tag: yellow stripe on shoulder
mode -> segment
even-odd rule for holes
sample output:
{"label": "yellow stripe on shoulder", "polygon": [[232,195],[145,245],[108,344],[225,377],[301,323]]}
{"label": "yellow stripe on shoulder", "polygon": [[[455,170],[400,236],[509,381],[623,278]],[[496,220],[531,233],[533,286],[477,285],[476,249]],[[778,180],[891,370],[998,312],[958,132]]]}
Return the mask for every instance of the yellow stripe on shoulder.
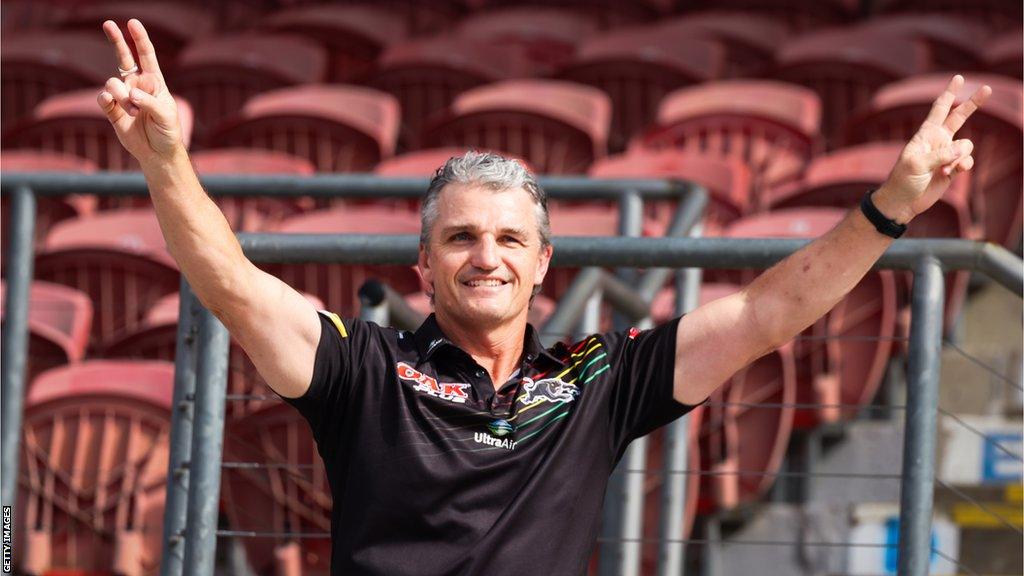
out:
{"label": "yellow stripe on shoulder", "polygon": [[334,325],[337,329],[339,333],[342,338],[347,338],[348,334],[346,329],[340,317],[337,314],[324,310],[319,311],[326,316]]}

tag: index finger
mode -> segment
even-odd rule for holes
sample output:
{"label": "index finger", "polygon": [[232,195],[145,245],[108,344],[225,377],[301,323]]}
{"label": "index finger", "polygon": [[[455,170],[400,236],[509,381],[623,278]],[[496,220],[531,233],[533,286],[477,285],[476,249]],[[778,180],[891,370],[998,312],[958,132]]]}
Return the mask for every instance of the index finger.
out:
{"label": "index finger", "polygon": [[116,55],[118,62],[117,66],[123,70],[129,70],[135,66],[134,57],[123,36],[117,24],[110,20],[106,20],[102,26],[104,33],[115,49]]}
{"label": "index finger", "polygon": [[957,93],[964,83],[964,79],[961,75],[957,74],[951,80],[946,89],[935,101],[925,121],[930,122],[940,125],[944,123],[955,100]]}
{"label": "index finger", "polygon": [[150,72],[159,74],[160,70],[154,47],[145,29],[140,21],[136,19],[132,19],[128,21],[128,29],[133,39],[140,60],[139,64],[142,70],[146,72]]}

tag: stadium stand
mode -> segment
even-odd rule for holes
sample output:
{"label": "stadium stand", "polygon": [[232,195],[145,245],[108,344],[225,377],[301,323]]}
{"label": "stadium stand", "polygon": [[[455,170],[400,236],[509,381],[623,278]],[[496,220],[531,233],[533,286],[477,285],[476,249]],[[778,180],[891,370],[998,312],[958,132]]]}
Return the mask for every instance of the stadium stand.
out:
{"label": "stadium stand", "polygon": [[861,10],[860,0],[693,0],[685,3],[685,9],[694,11],[715,10],[739,10],[751,13],[770,15],[783,21],[796,30],[803,30],[847,23],[856,19]]}
{"label": "stadium stand", "polygon": [[986,40],[987,32],[984,26],[975,21],[950,15],[936,14],[894,14],[868,20],[854,27],[855,31],[873,36],[913,39],[923,44],[926,48],[927,71],[968,70],[981,70],[981,62],[979,50]]}
{"label": "stadium stand", "polygon": [[1024,34],[1024,30],[1017,28],[995,38],[985,47],[983,56],[988,69],[991,73],[1020,79],[1024,78],[1024,43],[1020,42]]}
{"label": "stadium stand", "polygon": [[[820,424],[852,419],[857,412],[851,408],[837,408],[838,405],[865,405],[871,402],[882,380],[891,352],[897,314],[896,284],[892,271],[870,272],[835,308],[793,341],[793,350],[797,371],[796,403],[820,405],[817,409],[801,409],[796,411],[793,424],[799,428],[809,428]],[[736,222],[724,231],[724,237],[766,238],[781,237],[812,238],[821,236],[833,228],[845,215],[845,210],[825,208],[796,208],[749,216]],[[746,272],[746,282],[755,276]],[[826,341],[826,336],[836,339]]]}
{"label": "stadium stand", "polygon": [[[46,152],[68,154],[91,161],[101,170],[118,171],[139,170],[138,165],[134,158],[124,149],[111,129],[107,117],[97,104],[96,98],[98,93],[96,87],[58,93],[48,98],[34,108],[30,117],[5,131],[2,142],[4,148],[34,149]],[[188,103],[176,95],[178,114],[183,140],[187,146],[191,140],[192,128],[192,110]]]}
{"label": "stadium stand", "polygon": [[257,94],[288,86],[324,81],[327,74],[328,56],[325,50],[312,41],[292,35],[247,32],[243,34],[211,37],[190,43],[179,56],[173,78],[174,90],[188,100],[200,114],[196,119],[197,141],[203,142],[208,132],[219,123],[242,110],[247,100]]}
{"label": "stadium stand", "polygon": [[531,7],[512,7],[473,13],[460,20],[454,27],[453,34],[464,39],[510,48],[518,48],[537,68],[533,71],[538,75],[549,75],[571,59],[580,43],[593,36],[598,30],[596,19],[592,14],[563,8],[535,6]]}
{"label": "stadium stand", "polygon": [[111,340],[126,331],[135,330],[149,308],[162,296],[178,290],[179,273],[175,262],[167,252],[155,214],[150,209],[128,209],[100,212],[93,216],[64,221],[54,226],[38,250],[35,263],[35,278],[75,288],[89,295],[95,312],[90,343],[90,350],[101,350]]}
{"label": "stadium stand", "polygon": [[[13,122],[30,114],[36,106],[51,96],[76,89],[100,87],[115,70],[115,62],[110,52],[110,46],[102,34],[79,32],[49,32],[5,33],[0,61],[0,92],[2,99],[0,120],[8,130]],[[8,10],[8,4],[4,2],[4,11]]]}
{"label": "stadium stand", "polygon": [[[1024,108],[1024,92],[1018,79],[972,73],[960,94],[970,94],[983,84],[991,85],[993,92],[988,101],[957,134],[957,138],[970,138],[974,144],[973,155],[977,164],[972,171],[969,197],[974,221],[983,226],[985,240],[1016,250],[1021,245],[1022,197],[1021,186],[1024,163],[1022,159],[1022,123],[1021,112]],[[936,73],[914,77],[885,86],[874,94],[867,106],[848,123],[845,140],[850,143],[908,139],[929,109],[935,94],[941,92],[948,81],[947,74]]]}
{"label": "stadium stand", "polygon": [[476,88],[457,96],[447,112],[424,129],[421,147],[465,146],[474,148],[498,150],[524,159],[542,174],[584,174],[593,161],[606,155],[611,114],[611,104],[608,96],[595,88],[570,82],[550,80],[507,80]]}
{"label": "stadium stand", "polygon": [[394,17],[390,8],[384,5],[362,4],[315,4],[288,8],[270,15],[261,21],[260,27],[272,32],[290,34],[317,42],[328,52],[329,60],[326,81],[334,83],[357,82],[370,74],[382,50],[391,43],[401,41],[407,34],[406,21]]}
{"label": "stadium stand", "polygon": [[173,383],[173,364],[165,362],[122,362],[92,361],[49,370],[33,382],[26,397],[22,434],[22,469],[25,479],[19,490],[15,554],[23,555],[17,563],[29,574],[93,573],[144,574],[155,572],[160,562]]}
{"label": "stadium stand", "polygon": [[1024,9],[1017,2],[998,0],[878,0],[873,7],[875,13],[882,14],[896,12],[925,13],[940,13],[957,15],[963,18],[975,20],[994,30],[1004,30],[1015,27],[1020,26]]}
{"label": "stadium stand", "polygon": [[670,11],[674,0],[641,0],[629,2],[618,0],[551,0],[547,1],[531,0],[465,0],[466,5],[473,9],[492,9],[511,6],[534,7],[541,6],[567,9],[597,17],[600,27],[607,29],[637,24],[651,20]]}
{"label": "stadium stand", "polygon": [[[367,279],[376,278],[383,281],[401,294],[408,294],[420,289],[420,279],[414,268],[399,266],[363,266],[332,264],[328,265],[310,264],[297,265],[287,264],[275,264],[261,266],[296,289],[314,295],[322,301],[326,308],[344,317],[356,316],[358,311],[358,290]],[[371,205],[349,206],[311,212],[290,218],[271,230],[278,233],[333,234],[344,233],[367,234],[419,234],[420,228],[419,214],[412,212]]]}
{"label": "stadium stand", "polygon": [[394,95],[399,101],[402,112],[401,145],[405,150],[417,146],[420,133],[424,125],[431,117],[447,108],[459,94],[476,87],[510,78],[534,76],[536,67],[521,48],[459,37],[451,35],[411,40],[390,45],[382,54],[378,62],[377,72],[367,83],[371,86]]}
{"label": "stadium stand", "polygon": [[[67,154],[32,150],[6,149],[0,156],[0,172],[66,172],[83,174],[96,172],[97,168],[93,162]],[[37,241],[41,240],[55,223],[71,218],[90,214],[96,209],[96,197],[83,195],[69,195],[61,197],[45,197],[37,199],[35,227],[35,236]],[[0,229],[7,230],[9,224],[8,199],[5,195],[0,201],[2,213],[0,220]],[[5,247],[7,240],[5,234],[2,242]]]}
{"label": "stadium stand", "polygon": [[[191,159],[199,177],[215,174],[288,174],[300,176],[309,176],[315,172],[315,167],[307,160],[281,152],[248,148],[205,149],[192,154]],[[264,197],[222,197],[215,199],[232,228],[238,231],[257,231],[276,224],[288,217],[312,208],[312,199],[294,199]]]}
{"label": "stadium stand", "polygon": [[[665,149],[656,151],[637,151],[606,158],[595,163],[588,172],[592,178],[668,178],[697,183],[707,190],[709,197],[703,220],[704,225],[703,236],[715,236],[722,228],[751,210],[751,172],[741,159],[689,153],[683,150]],[[648,215],[658,221],[660,234],[667,228],[676,207],[676,202],[660,202],[646,201],[645,206]]]}
{"label": "stadium stand", "polygon": [[609,150],[615,152],[623,150],[629,138],[654,121],[659,100],[675,89],[722,77],[727,69],[725,48],[715,39],[702,34],[683,34],[656,26],[646,26],[617,31],[593,38],[582,44],[573,59],[560,74],[560,78],[593,86],[608,94],[612,102],[612,125],[609,137]]}
{"label": "stadium stand", "polygon": [[769,15],[740,11],[713,11],[688,14],[660,22],[656,25],[673,35],[686,36],[702,35],[713,38],[726,49],[725,67],[722,75],[729,78],[758,77],[768,73],[773,64],[776,47],[784,41],[789,33],[789,28],[784,22]]}
{"label": "stadium stand", "polygon": [[352,172],[369,171],[377,162],[394,154],[400,119],[398,102],[389,95],[370,88],[347,85],[309,84],[276,90],[258,95],[247,101],[240,114],[217,127],[209,140],[212,148],[247,147],[279,151],[306,159],[322,172]]}
{"label": "stadium stand", "polygon": [[[205,7],[179,2],[162,0],[143,2],[107,1],[78,3],[73,12],[61,21],[60,28],[74,30],[95,37],[105,20],[113,20],[124,29],[129,19],[134,18],[145,23],[147,32],[160,54],[162,72],[174,74],[173,66],[182,49],[191,42],[209,35],[215,31],[216,25],[215,15]],[[109,44],[106,49],[105,60],[109,60]]]}
{"label": "stadium stand", "polygon": [[878,88],[891,82],[925,72],[929,64],[929,55],[926,45],[906,36],[865,32],[853,27],[812,32],[799,36],[782,45],[776,53],[776,67],[772,76],[780,80],[806,86],[817,92],[822,104],[821,131],[827,147],[832,147],[849,117],[850,112],[867,103]]}
{"label": "stadium stand", "polygon": [[[92,304],[87,295],[75,289],[45,282],[33,282],[31,286],[28,314],[29,334],[29,355],[26,380],[31,381],[42,372],[61,365],[80,361],[85,357],[93,314]],[[4,304],[6,297],[6,284],[0,281],[0,307]],[[0,321],[5,311],[0,310]]]}
{"label": "stadium stand", "polygon": [[728,80],[707,83],[675,91],[664,98],[659,106],[656,125],[630,143],[630,151],[675,148],[690,153],[740,159],[746,163],[752,174],[753,206],[757,208],[760,202],[758,195],[763,188],[797,178],[810,158],[819,147],[821,112],[821,101],[815,93],[803,87],[769,80]]}

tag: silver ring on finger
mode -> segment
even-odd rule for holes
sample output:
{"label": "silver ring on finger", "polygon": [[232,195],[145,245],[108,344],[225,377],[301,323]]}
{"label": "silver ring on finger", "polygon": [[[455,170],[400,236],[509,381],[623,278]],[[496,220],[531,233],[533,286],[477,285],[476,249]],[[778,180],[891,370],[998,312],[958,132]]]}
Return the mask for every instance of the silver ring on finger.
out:
{"label": "silver ring on finger", "polygon": [[124,78],[139,71],[138,65],[137,64],[128,69],[123,69],[119,67],[117,68],[121,78]]}

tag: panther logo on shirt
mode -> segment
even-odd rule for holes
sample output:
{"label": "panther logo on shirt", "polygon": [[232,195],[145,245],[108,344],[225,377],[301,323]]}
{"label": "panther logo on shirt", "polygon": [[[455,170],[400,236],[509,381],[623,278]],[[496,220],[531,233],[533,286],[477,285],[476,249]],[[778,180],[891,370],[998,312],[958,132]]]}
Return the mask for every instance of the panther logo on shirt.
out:
{"label": "panther logo on shirt", "polygon": [[396,367],[398,378],[405,380],[415,382],[413,389],[446,400],[456,403],[465,403],[468,396],[467,390],[472,386],[467,383],[439,383],[436,379],[421,372],[403,362],[397,362]]}
{"label": "panther logo on shirt", "polygon": [[538,401],[545,401],[555,403],[565,403],[572,402],[579,393],[578,386],[563,381],[558,378],[548,378],[540,380],[534,380],[528,377],[523,378],[523,389],[525,393],[520,398],[526,405]]}

